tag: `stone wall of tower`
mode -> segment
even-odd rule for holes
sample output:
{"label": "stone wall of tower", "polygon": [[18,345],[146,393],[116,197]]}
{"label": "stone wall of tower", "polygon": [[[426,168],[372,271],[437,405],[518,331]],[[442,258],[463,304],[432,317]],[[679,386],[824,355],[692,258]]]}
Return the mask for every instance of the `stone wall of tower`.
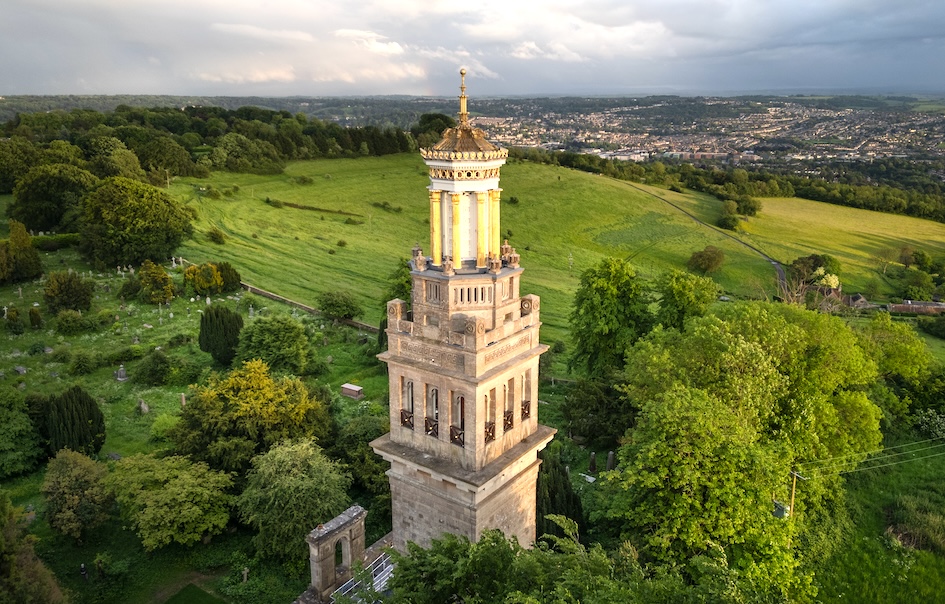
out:
{"label": "stone wall of tower", "polygon": [[488,528],[497,528],[528,546],[534,541],[538,453],[552,439],[555,431],[537,422],[538,361],[547,347],[539,342],[540,318],[538,296],[520,296],[521,269],[514,248],[501,242],[499,171],[509,153],[485,140],[485,133],[469,125],[463,82],[458,125],[445,131],[439,143],[420,152],[429,169],[430,257],[415,247],[412,263],[412,301],[394,300],[388,303],[388,350],[378,356],[388,365],[391,431],[370,444],[390,465],[394,546],[403,549],[409,540],[425,546],[446,531],[476,539]]}

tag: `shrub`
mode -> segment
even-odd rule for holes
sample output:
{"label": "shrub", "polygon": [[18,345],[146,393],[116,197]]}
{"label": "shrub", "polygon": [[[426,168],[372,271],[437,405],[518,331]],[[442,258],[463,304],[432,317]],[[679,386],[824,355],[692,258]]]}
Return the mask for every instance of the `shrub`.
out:
{"label": "shrub", "polygon": [[201,350],[210,353],[216,362],[228,367],[236,353],[244,320],[239,314],[223,306],[211,305],[201,316],[198,342]]}
{"label": "shrub", "polygon": [[143,358],[137,366],[133,375],[134,382],[150,386],[160,386],[164,385],[171,367],[171,363],[167,355],[162,350],[155,350]]}
{"label": "shrub", "polygon": [[180,419],[179,415],[174,415],[166,413],[162,413],[156,416],[151,426],[149,436],[152,441],[165,441],[170,440],[168,436],[171,430],[176,426]]}
{"label": "shrub", "polygon": [[229,292],[238,291],[241,287],[241,274],[228,262],[222,262],[215,264],[222,280],[221,292],[225,293]]}
{"label": "shrub", "polygon": [[945,415],[938,412],[933,409],[925,409],[916,413],[914,418],[916,429],[923,435],[932,439],[938,439],[945,438]]}
{"label": "shrub", "polygon": [[25,330],[25,325],[22,318],[21,319],[19,311],[15,306],[11,306],[7,309],[6,324],[6,328],[8,332],[14,335],[21,335]]}
{"label": "shrub", "polygon": [[342,240],[344,239],[337,241],[337,246],[340,247],[346,247],[347,243],[346,240]]}
{"label": "shrub", "polygon": [[217,227],[211,227],[207,232],[207,237],[210,242],[221,245],[226,243],[226,236],[224,232]]}
{"label": "shrub", "polygon": [[141,284],[141,299],[146,302],[154,304],[161,304],[169,302],[174,296],[174,287],[171,278],[166,271],[163,266],[154,263],[150,260],[144,260],[138,273]]}
{"label": "shrub", "polygon": [[352,217],[348,217],[344,222],[345,224],[352,225],[360,225],[364,224],[364,220],[359,220]]}
{"label": "shrub", "polygon": [[120,348],[105,352],[103,356],[103,362],[107,365],[115,365],[129,362],[143,358],[145,355],[145,349],[139,345],[132,345]]}
{"label": "shrub", "polygon": [[56,313],[64,309],[80,311],[86,311],[90,309],[94,291],[94,283],[80,277],[77,273],[62,271],[55,271],[49,275],[44,288],[44,299],[50,311]]}
{"label": "shrub", "polygon": [[358,317],[363,314],[363,310],[352,294],[346,291],[341,290],[332,292],[322,292],[317,298],[320,311],[325,316],[332,319],[343,319],[350,320]]}
{"label": "shrub", "polygon": [[118,295],[125,300],[131,300],[138,299],[141,293],[142,289],[141,283],[139,275],[129,274],[124,279],[121,286],[118,291]]}
{"label": "shrub", "polygon": [[184,333],[178,333],[173,336],[168,340],[167,345],[168,348],[173,348],[182,346],[188,344],[192,343],[194,339],[192,335]]}
{"label": "shrub", "polygon": [[50,356],[50,361],[57,363],[61,363],[65,364],[70,362],[72,357],[72,353],[70,349],[66,347],[61,347],[54,349]]}
{"label": "shrub", "polygon": [[273,199],[272,199],[268,197],[265,199],[265,203],[275,208],[283,208],[285,204],[281,201]]}
{"label": "shrub", "polygon": [[33,329],[38,329],[42,327],[43,323],[41,312],[39,308],[34,306],[30,308],[29,312],[29,316],[30,324]]}
{"label": "shrub", "polygon": [[694,252],[687,263],[687,267],[693,271],[698,271],[704,274],[717,271],[721,267],[724,262],[725,258],[724,252],[720,249],[713,246],[707,246],[701,251]]}
{"label": "shrub", "polygon": [[509,204],[513,205],[517,205],[520,201],[518,197],[516,196],[510,196],[507,200]]}
{"label": "shrub", "polygon": [[191,287],[195,293],[202,296],[211,295],[218,293],[222,290],[223,284],[223,279],[216,265],[212,263],[209,262],[198,265],[191,265],[186,268],[184,272],[184,278],[185,286]]}
{"label": "shrub", "polygon": [[76,376],[86,375],[96,370],[100,365],[100,357],[95,353],[83,350],[78,350],[73,353],[69,368],[69,373]]}
{"label": "shrub", "polygon": [[32,246],[38,250],[49,252],[58,250],[73,246],[77,246],[81,240],[79,233],[65,233],[63,234],[36,236],[32,237]]}
{"label": "shrub", "polygon": [[54,455],[63,448],[91,455],[98,453],[105,441],[105,427],[104,416],[95,400],[80,386],[74,386],[61,394],[48,397],[35,396],[31,406],[30,413],[42,438],[47,444],[47,450],[50,455]]}
{"label": "shrub", "polygon": [[27,351],[30,356],[35,356],[40,355],[45,353],[45,343],[41,341],[36,341],[31,344]]}
{"label": "shrub", "polygon": [[171,366],[165,381],[165,385],[173,386],[186,387],[197,382],[201,381],[201,376],[204,368],[203,365],[193,362],[187,358],[170,356]]}
{"label": "shrub", "polygon": [[77,335],[87,330],[88,324],[79,311],[66,309],[59,312],[56,316],[56,331],[62,335]]}

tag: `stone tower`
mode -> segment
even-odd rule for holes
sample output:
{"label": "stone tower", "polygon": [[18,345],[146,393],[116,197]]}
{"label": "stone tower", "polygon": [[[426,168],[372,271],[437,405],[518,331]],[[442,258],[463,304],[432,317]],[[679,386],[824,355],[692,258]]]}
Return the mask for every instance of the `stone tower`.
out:
{"label": "stone tower", "polygon": [[403,551],[408,540],[426,546],[446,531],[477,540],[484,530],[498,528],[527,547],[535,540],[536,488],[539,461],[536,454],[554,437],[555,430],[537,423],[538,360],[547,347],[539,343],[539,297],[519,294],[522,269],[514,249],[501,243],[499,172],[509,153],[487,141],[483,132],[469,125],[465,91],[465,70],[461,70],[459,125],[444,132],[441,141],[420,153],[429,169],[430,256],[414,247],[411,263],[412,291],[410,310],[405,300],[388,301],[388,350],[378,357],[389,365],[391,432],[370,443],[376,452],[390,463],[394,546]]}

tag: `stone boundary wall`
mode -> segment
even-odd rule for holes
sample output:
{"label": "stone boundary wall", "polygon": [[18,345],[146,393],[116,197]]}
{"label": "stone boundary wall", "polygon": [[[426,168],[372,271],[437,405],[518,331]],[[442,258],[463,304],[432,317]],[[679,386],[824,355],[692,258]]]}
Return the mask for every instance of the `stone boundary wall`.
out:
{"label": "stone boundary wall", "polygon": [[[287,298],[277,294],[252,285],[241,280],[240,284],[242,288],[249,292],[302,310],[310,314],[317,315],[321,312],[318,309]],[[379,328],[359,321],[351,320],[339,320],[338,322],[344,324],[375,334],[379,332]],[[194,263],[180,256],[180,263],[194,264]]]}

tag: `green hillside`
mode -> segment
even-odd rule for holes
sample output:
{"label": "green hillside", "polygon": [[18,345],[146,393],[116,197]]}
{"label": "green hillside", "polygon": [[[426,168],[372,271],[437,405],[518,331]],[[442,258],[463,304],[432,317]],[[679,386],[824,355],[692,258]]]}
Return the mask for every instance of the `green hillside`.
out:
{"label": "green hillside", "polygon": [[[192,261],[218,259],[231,261],[248,282],[310,304],[319,292],[345,288],[357,293],[368,312],[367,321],[378,323],[388,276],[416,242],[428,248],[427,172],[419,156],[401,155],[373,159],[309,161],[291,164],[284,175],[270,176],[216,173],[210,180],[180,179],[170,191],[198,210],[197,237],[183,246],[180,253]],[[629,256],[642,271],[650,273],[683,266],[692,252],[711,244],[726,250],[727,264],[716,277],[726,290],[738,295],[756,295],[755,286],[773,290],[774,270],[756,254],[712,228],[706,227],[650,194],[624,182],[550,166],[512,163],[503,169],[503,198],[518,197],[519,204],[502,204],[502,228],[511,232],[510,241],[522,256],[526,291],[542,296],[546,339],[565,339],[571,299],[581,271],[609,255]],[[228,235],[225,245],[210,244],[205,233],[214,226]],[[265,204],[265,198],[314,207],[326,211],[311,211]],[[233,193],[213,200],[200,188]],[[299,176],[313,179],[312,184],[298,184]],[[714,203],[710,198],[700,198],[702,203]],[[569,253],[574,267],[569,273]],[[377,207],[386,202],[391,209]]]}
{"label": "green hillside", "polygon": [[[198,211],[197,236],[179,251],[191,261],[226,259],[238,267],[246,281],[310,305],[321,291],[348,289],[356,293],[367,311],[366,321],[379,322],[388,276],[416,242],[428,248],[427,174],[419,155],[407,154],[377,158],[322,160],[291,163],[285,174],[273,176],[216,173],[209,179],[178,179],[170,191]],[[718,200],[703,194],[679,193],[547,165],[513,162],[503,168],[502,229],[508,231],[526,269],[524,290],[542,296],[546,341],[566,338],[571,299],[581,271],[608,255],[627,257],[643,272],[649,274],[684,265],[691,253],[711,244],[725,250],[726,263],[714,277],[731,295],[760,298],[776,295],[775,271],[766,260],[722,231],[696,221],[685,212],[713,225],[719,213]],[[911,245],[935,255],[945,254],[945,225],[908,217],[877,213],[793,198],[764,200],[761,214],[746,221],[739,237],[782,263],[810,253],[828,253],[840,259],[845,292],[859,292],[867,281],[881,276],[873,259],[880,249]],[[210,244],[205,233],[216,226],[228,236],[224,245]],[[319,209],[314,211],[265,204],[265,198]],[[211,187],[224,194],[215,200],[207,193]],[[514,196],[520,203],[507,203]]]}

